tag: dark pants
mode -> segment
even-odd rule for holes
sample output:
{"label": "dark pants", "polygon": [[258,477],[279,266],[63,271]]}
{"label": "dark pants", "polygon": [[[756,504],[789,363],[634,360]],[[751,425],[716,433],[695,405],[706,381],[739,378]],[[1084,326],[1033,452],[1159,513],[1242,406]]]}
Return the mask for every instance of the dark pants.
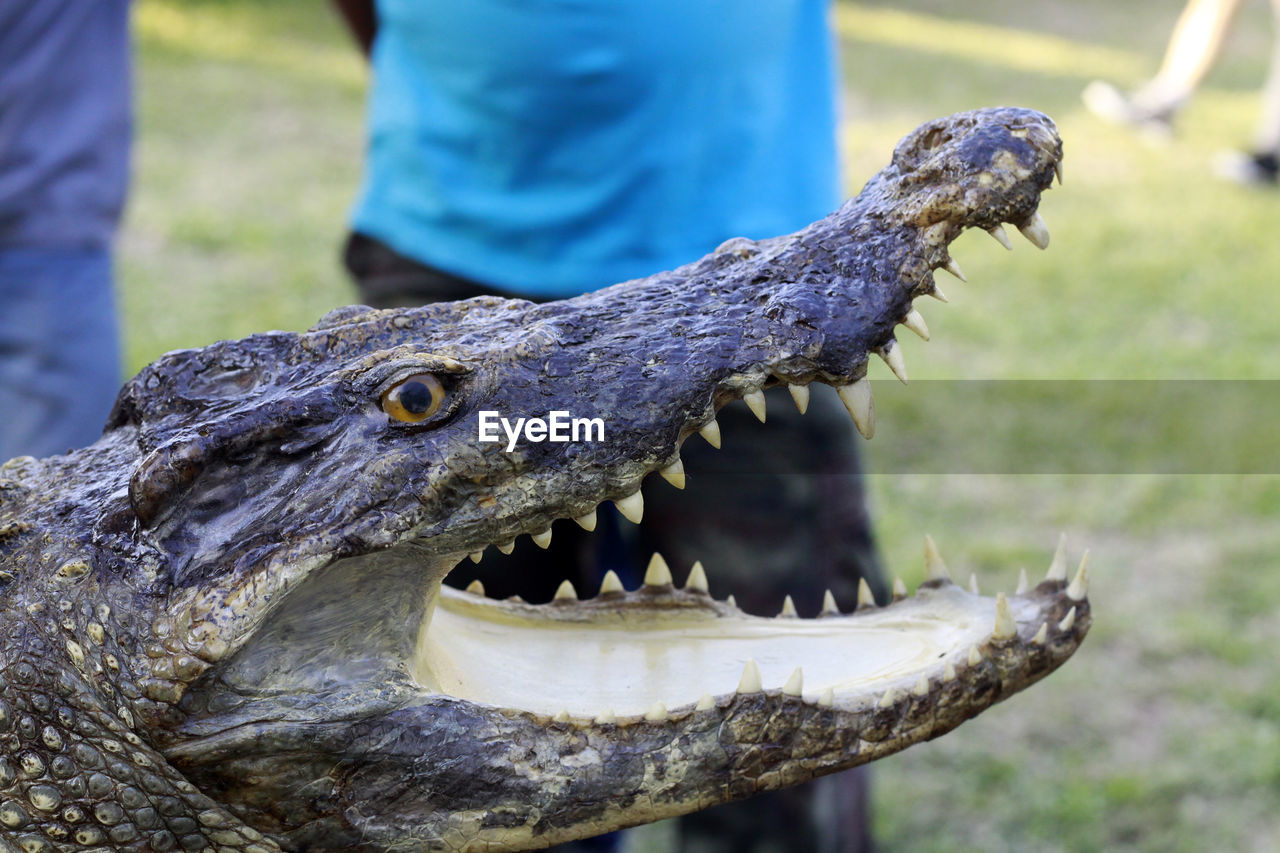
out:
{"label": "dark pants", "polygon": [[[733,592],[741,609],[760,615],[777,615],[786,594],[791,594],[801,617],[819,613],[824,589],[830,588],[846,612],[855,604],[858,578],[866,577],[880,602],[886,599],[861,486],[857,439],[850,419],[833,390],[815,385],[808,413],[801,417],[784,389],[767,391],[768,424],[759,424],[743,403],[728,406],[718,414],[724,449],[717,451],[697,437],[681,448],[689,485],[680,491],[653,477],[646,482],[644,520],[639,526],[620,521],[611,504],[601,505],[595,534],[559,525],[550,548],[544,551],[523,540],[509,557],[489,549],[479,565],[463,562],[446,581],[461,588],[478,577],[491,597],[518,595],[533,603],[550,600],[561,581],[569,577],[583,596],[592,594],[606,570],[616,570],[629,588],[637,587],[649,557],[655,550],[665,556],[679,584],[695,559],[707,568],[712,594],[720,599]],[[862,853],[871,849],[867,811],[867,775],[862,768],[796,787],[679,818],[679,849],[685,853]],[[366,304],[382,309],[502,293],[407,259],[376,241],[358,234],[350,238],[343,258]],[[578,851],[611,849],[579,842],[554,849]]]}

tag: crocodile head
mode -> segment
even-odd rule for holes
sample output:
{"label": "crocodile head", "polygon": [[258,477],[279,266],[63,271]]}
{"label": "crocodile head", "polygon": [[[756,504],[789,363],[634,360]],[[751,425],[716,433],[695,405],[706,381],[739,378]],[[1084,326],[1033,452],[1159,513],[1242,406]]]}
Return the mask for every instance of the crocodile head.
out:
{"label": "crocodile head", "polygon": [[[906,381],[894,327],[925,331],[911,301],[937,292],[933,270],[956,271],[947,246],[964,229],[1013,223],[1042,248],[1048,239],[1036,209],[1062,151],[1052,121],[1030,110],[1000,109],[955,115],[923,126],[899,143],[891,163],[837,213],[793,235],[759,242],[737,239],[689,266],[549,305],[490,298],[404,310],[340,309],[303,334],[271,333],[167,355],[127,383],[101,441],[62,458],[14,460],[0,472],[0,801],[0,831],[67,844],[219,845],[234,849],[527,849],[683,813],[873,760],[944,732],[1053,670],[1074,651],[1090,624],[1083,569],[1069,585],[1060,554],[1043,583],[992,600],[952,584],[933,549],[922,588],[842,614],[830,597],[820,619],[755,618],[710,597],[700,566],[677,585],[659,557],[639,590],[625,591],[612,576],[586,601],[570,587],[542,606],[442,588],[441,579],[467,555],[529,535],[543,545],[559,523],[593,527],[596,506],[611,500],[633,521],[642,513],[641,483],[654,471],[681,487],[680,444],[697,433],[717,444],[716,410],[739,399],[762,406],[761,388],[786,382],[803,410],[811,382],[835,385],[862,433],[874,431],[867,359],[877,353]],[[479,439],[482,412],[513,420],[557,413],[599,425],[576,441]]]}

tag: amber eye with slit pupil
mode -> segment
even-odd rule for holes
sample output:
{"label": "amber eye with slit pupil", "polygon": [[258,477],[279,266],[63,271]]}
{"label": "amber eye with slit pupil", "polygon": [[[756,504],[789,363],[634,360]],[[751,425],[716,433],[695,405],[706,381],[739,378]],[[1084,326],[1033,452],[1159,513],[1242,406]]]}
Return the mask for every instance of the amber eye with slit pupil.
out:
{"label": "amber eye with slit pupil", "polygon": [[440,410],[446,393],[439,380],[433,374],[423,373],[410,376],[389,389],[382,395],[381,406],[388,415],[395,420],[407,423],[420,423]]}

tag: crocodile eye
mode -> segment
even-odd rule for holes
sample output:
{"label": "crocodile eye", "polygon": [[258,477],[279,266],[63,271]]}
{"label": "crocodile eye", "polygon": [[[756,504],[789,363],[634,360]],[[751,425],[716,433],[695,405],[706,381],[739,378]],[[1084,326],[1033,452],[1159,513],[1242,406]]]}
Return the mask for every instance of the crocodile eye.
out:
{"label": "crocodile eye", "polygon": [[407,423],[420,423],[436,413],[442,406],[445,396],[444,388],[438,379],[431,373],[419,373],[408,377],[383,393],[380,403],[382,410],[395,420]]}

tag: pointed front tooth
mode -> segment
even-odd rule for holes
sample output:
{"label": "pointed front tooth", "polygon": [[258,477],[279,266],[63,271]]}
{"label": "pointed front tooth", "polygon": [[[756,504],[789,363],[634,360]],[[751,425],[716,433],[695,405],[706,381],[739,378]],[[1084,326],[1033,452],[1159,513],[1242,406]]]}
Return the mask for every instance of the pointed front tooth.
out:
{"label": "pointed front tooth", "polygon": [[682,461],[678,456],[673,463],[659,470],[659,473],[665,480],[678,489],[684,489],[686,484],[686,477]]}
{"label": "pointed front tooth", "polygon": [[824,690],[816,704],[818,707],[827,708],[833,707],[834,703],[834,692],[833,688],[829,687]]}
{"label": "pointed front tooth", "polygon": [[661,587],[671,585],[673,581],[672,575],[666,561],[660,554],[655,552],[652,556],[645,573],[644,584],[650,587]]}
{"label": "pointed front tooth", "polygon": [[554,595],[553,601],[577,601],[578,597],[575,589],[572,583],[567,579],[562,581]]}
{"label": "pointed front tooth", "polygon": [[611,709],[607,709],[599,714],[595,719],[595,723],[604,725],[616,723],[616,713]]}
{"label": "pointed front tooth", "polygon": [[977,646],[971,646],[968,655],[968,664],[971,666],[975,666],[981,663],[983,659],[982,653],[978,650]]}
{"label": "pointed front tooth", "polygon": [[664,703],[660,702],[655,702],[648,710],[645,715],[645,719],[650,722],[662,722],[668,720],[668,713]]}
{"label": "pointed front tooth", "polygon": [[504,544],[496,545],[497,549],[504,555],[509,555],[513,552],[515,545],[514,540]]}
{"label": "pointed front tooth", "polygon": [[873,437],[875,430],[874,403],[869,380],[865,377],[852,383],[839,387],[837,391],[841,399],[852,418],[858,431],[864,438],[869,439]]}
{"label": "pointed front tooth", "polygon": [[912,308],[900,323],[926,341],[930,341],[930,333],[923,317],[917,310]]}
{"label": "pointed front tooth", "polygon": [[790,676],[782,689],[782,693],[786,695],[798,697],[802,694],[803,688],[803,675],[802,668],[797,667]]}
{"label": "pointed front tooth", "polygon": [[1060,186],[1063,182],[1063,168],[1060,161],[1054,163],[1055,174]]}
{"label": "pointed front tooth", "polygon": [[762,678],[758,665],[754,659],[748,659],[745,665],[737,690],[739,694],[755,693],[763,691]]}
{"label": "pointed front tooth", "polygon": [[766,422],[766,401],[763,392],[757,389],[743,396],[743,400],[751,411],[761,423]]}
{"label": "pointed front tooth", "polygon": [[597,513],[595,509],[578,517],[574,518],[575,523],[588,532],[594,531],[597,523]]}
{"label": "pointed front tooth", "polygon": [[888,708],[893,706],[898,700],[900,695],[898,689],[890,686],[885,692],[878,703],[878,708]]}
{"label": "pointed front tooth", "polygon": [[480,563],[483,558],[484,550],[482,549],[470,553],[469,557],[473,563]]}
{"label": "pointed front tooth", "polygon": [[1072,606],[1068,612],[1058,625],[1059,630],[1063,632],[1069,632],[1073,628],[1077,612],[1076,607]]}
{"label": "pointed front tooth", "polygon": [[988,229],[988,233],[1000,243],[1006,249],[1012,251],[1013,247],[1005,231],[1001,225],[997,225],[992,228]]}
{"label": "pointed front tooth", "polygon": [[945,663],[942,681],[945,682],[950,682],[955,680],[956,676],[956,671],[953,662],[949,660]]}
{"label": "pointed front tooth", "polygon": [[895,577],[892,588],[893,600],[896,601],[908,597],[908,591],[904,582],[900,577]]}
{"label": "pointed front tooth", "polygon": [[727,606],[737,609],[737,604],[735,595],[731,594],[726,597],[725,602]]}
{"label": "pointed front tooth", "polygon": [[963,282],[967,282],[967,278],[954,258],[948,257],[942,268]]}
{"label": "pointed front tooth", "polygon": [[794,618],[798,616],[791,595],[786,595],[781,609],[778,617],[790,618]]}
{"label": "pointed front tooth", "polygon": [[1058,545],[1046,576],[1046,580],[1053,581],[1066,581],[1067,577],[1066,548],[1066,538],[1065,533],[1061,533],[1059,539]]}
{"label": "pointed front tooth", "polygon": [[481,597],[485,597],[485,590],[482,582],[478,579],[474,579],[467,585],[466,590],[467,592]]}
{"label": "pointed front tooth", "polygon": [[1048,624],[1043,622],[1032,640],[1033,644],[1042,646],[1046,644],[1047,640]]}
{"label": "pointed front tooth", "polygon": [[1019,577],[1016,589],[1015,590],[1015,595],[1022,595],[1028,590],[1029,586],[1027,573],[1025,568],[1020,568]]}
{"label": "pointed front tooth", "polygon": [[857,603],[857,608],[861,609],[869,607],[874,607],[876,604],[873,594],[865,578],[860,578],[858,586]]}
{"label": "pointed front tooth", "polygon": [[625,590],[618,576],[615,571],[609,570],[602,580],[599,592],[600,595],[624,593]]}
{"label": "pointed front tooth", "polygon": [[980,595],[980,592],[976,575],[976,573],[971,573],[968,583],[969,591],[974,595]]}
{"label": "pointed front tooth", "polygon": [[932,290],[927,294],[944,303],[949,303],[949,299],[941,288],[937,285],[935,280]]}
{"label": "pointed front tooth", "polygon": [[876,351],[894,374],[903,384],[907,384],[908,380],[905,361],[900,348],[895,340],[891,340]]}
{"label": "pointed front tooth", "polygon": [[925,539],[925,556],[926,570],[925,581],[941,580],[951,582],[951,577],[945,564],[942,559],[935,543],[931,536],[926,534]]}
{"label": "pointed front tooth", "polygon": [[789,384],[788,389],[792,398],[801,414],[806,414],[810,399],[810,389],[807,385]]}
{"label": "pointed front tooth", "polygon": [[552,530],[549,528],[537,534],[531,534],[531,538],[537,546],[543,549],[548,548],[552,540]]}
{"label": "pointed front tooth", "polygon": [[928,681],[927,676],[922,673],[919,678],[913,690],[914,695],[922,697],[928,695]]}
{"label": "pointed front tooth", "polygon": [[707,711],[713,709],[715,706],[714,698],[708,693],[704,693],[695,706],[695,711]]}
{"label": "pointed front tooth", "polygon": [[1017,626],[1006,598],[1003,593],[998,593],[996,599],[996,607],[994,625],[992,633],[992,638],[997,641],[1003,641],[1015,637],[1017,633]]}
{"label": "pointed front tooth", "polygon": [[1050,240],[1049,230],[1038,212],[1034,212],[1026,222],[1019,226],[1019,230],[1033,245],[1042,250],[1048,247]]}
{"label": "pointed front tooth", "polygon": [[713,419],[699,429],[699,433],[714,449],[721,449],[721,434],[717,421]]}
{"label": "pointed front tooth", "polygon": [[838,616],[842,614],[839,609],[831,589],[827,589],[824,594],[822,609],[822,615]]}
{"label": "pointed front tooth", "polygon": [[1071,600],[1078,601],[1082,600],[1087,596],[1088,584],[1088,572],[1089,552],[1086,550],[1083,555],[1082,559],[1076,574],[1067,590],[1067,595]]}
{"label": "pointed front tooth", "polygon": [[684,587],[686,591],[695,592],[705,594],[709,592],[708,580],[703,566],[700,561],[696,561],[692,566]]}
{"label": "pointed front tooth", "polygon": [[639,489],[631,495],[619,500],[615,500],[614,502],[621,515],[633,523],[639,524],[642,520],[644,507],[643,498]]}

